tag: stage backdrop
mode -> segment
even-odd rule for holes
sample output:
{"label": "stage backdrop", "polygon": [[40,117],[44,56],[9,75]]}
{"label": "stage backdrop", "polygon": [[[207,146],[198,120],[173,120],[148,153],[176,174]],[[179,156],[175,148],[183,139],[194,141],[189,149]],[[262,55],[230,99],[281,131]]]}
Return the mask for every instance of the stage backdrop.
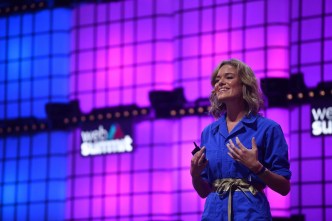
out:
{"label": "stage backdrop", "polygon": [[[238,58],[250,65],[259,79],[270,77],[289,77],[294,73],[303,72],[305,85],[316,87],[318,83],[332,80],[331,30],[326,27],[332,27],[332,5],[330,1],[319,0],[313,5],[311,1],[267,1],[263,0],[251,1],[188,0],[184,1],[152,0],[135,0],[95,4],[78,4],[71,8],[45,9],[37,12],[17,13],[0,17],[0,118],[5,120],[28,117],[46,118],[45,104],[49,102],[67,102],[78,99],[82,113],[88,113],[95,108],[101,108],[135,104],[141,107],[150,107],[149,91],[182,87],[188,102],[193,102],[199,98],[207,98],[211,92],[210,77],[215,66],[223,59]],[[160,119],[151,114],[146,117],[133,119],[130,126],[133,143],[133,152],[91,156],[81,156],[82,128],[74,128],[70,130],[54,130],[0,138],[0,197],[1,201],[0,219],[10,220],[200,220],[204,202],[192,188],[189,170],[193,141],[199,142],[202,129],[214,120],[209,116],[186,116],[168,119]],[[331,136],[311,137],[310,104],[304,104],[285,108],[268,108],[262,113],[281,124],[290,148],[291,168],[293,173],[291,193],[284,198],[270,191],[266,191],[274,216],[288,216],[292,214],[304,214],[307,220],[326,220],[332,215],[331,200],[332,178],[328,170],[332,165]],[[126,133],[120,122],[112,131]]]}

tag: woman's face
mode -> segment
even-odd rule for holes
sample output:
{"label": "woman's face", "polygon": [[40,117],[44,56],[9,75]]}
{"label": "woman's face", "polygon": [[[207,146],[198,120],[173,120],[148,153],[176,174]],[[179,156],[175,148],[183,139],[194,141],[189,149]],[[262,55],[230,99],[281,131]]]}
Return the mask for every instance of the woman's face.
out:
{"label": "woman's face", "polygon": [[214,86],[216,94],[218,100],[226,104],[231,101],[239,100],[243,100],[242,87],[242,83],[238,74],[235,67],[232,66],[227,64],[222,66],[219,70],[217,76],[216,74],[215,82],[216,82]]}

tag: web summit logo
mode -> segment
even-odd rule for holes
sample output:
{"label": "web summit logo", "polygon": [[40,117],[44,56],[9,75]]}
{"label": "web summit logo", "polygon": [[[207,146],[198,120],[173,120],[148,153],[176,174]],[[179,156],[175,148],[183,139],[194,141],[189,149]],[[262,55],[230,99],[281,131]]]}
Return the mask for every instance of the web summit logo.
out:
{"label": "web summit logo", "polygon": [[132,143],[132,138],[128,135],[124,135],[124,134],[121,128],[118,124],[112,124],[109,129],[109,131],[106,130],[103,125],[99,125],[98,129],[94,130],[86,131],[82,131],[81,134],[82,141],[81,146],[81,156],[97,155],[128,152],[132,152],[133,148]]}
{"label": "web summit logo", "polygon": [[312,135],[316,136],[327,135],[332,135],[332,106],[328,107],[312,107],[311,111],[312,115],[312,125]]}

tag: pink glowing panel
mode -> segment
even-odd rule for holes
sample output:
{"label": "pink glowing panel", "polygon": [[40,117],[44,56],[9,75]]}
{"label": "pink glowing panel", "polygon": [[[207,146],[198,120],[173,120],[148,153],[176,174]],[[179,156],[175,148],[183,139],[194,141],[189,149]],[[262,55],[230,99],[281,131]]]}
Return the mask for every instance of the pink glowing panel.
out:
{"label": "pink glowing panel", "polygon": [[143,19],[137,20],[136,25],[137,25],[136,27],[137,35],[134,37],[136,37],[136,41],[140,42],[145,41],[151,41],[153,38],[153,28],[152,30],[153,24],[153,20],[150,18],[146,19]]}
{"label": "pink glowing panel", "polygon": [[92,216],[95,217],[99,217],[103,216],[102,212],[103,204],[103,198],[99,197],[94,197],[92,200]]}
{"label": "pink glowing panel", "polygon": [[[150,181],[152,182],[152,191],[159,192],[166,192],[170,193],[173,189],[172,188],[172,184],[173,172],[169,171],[158,171],[152,173],[152,176]],[[162,158],[163,157],[159,156],[158,160],[161,160]]]}
{"label": "pink glowing panel", "polygon": [[282,196],[279,194],[268,188],[267,187],[266,194],[267,196],[270,204],[272,216],[275,217],[289,217],[289,209],[288,209],[290,205],[290,195],[289,193],[286,197]]}
{"label": "pink glowing panel", "polygon": [[229,27],[229,20],[231,19],[229,15],[229,7],[225,6],[223,7],[217,7],[216,10],[216,16],[214,20],[215,24],[215,29],[219,31],[222,30],[222,31],[226,31]]}
{"label": "pink glowing panel", "polygon": [[200,61],[196,58],[192,58],[194,59],[187,59],[183,60],[181,64],[181,68],[179,71],[181,74],[182,79],[189,79],[196,78],[198,77],[200,72],[198,68],[199,62]]}
{"label": "pink glowing panel", "polygon": [[244,8],[243,5],[239,4],[233,4],[235,5],[231,5],[230,8],[232,15],[230,16],[231,18],[231,24],[232,28],[238,28],[243,27]]}
{"label": "pink glowing panel", "polygon": [[135,63],[135,59],[137,59],[133,56],[135,51],[135,47],[132,45],[127,45],[129,46],[125,46],[122,48],[123,58],[123,65],[132,65]]}
{"label": "pink glowing panel", "polygon": [[84,113],[89,113],[94,107],[94,103],[93,105],[94,99],[94,98],[93,94],[83,94],[83,93],[78,95],[78,100],[80,101],[79,105],[80,103],[80,108],[83,114]]}
{"label": "pink glowing panel", "polygon": [[199,19],[198,11],[190,11],[188,12],[184,12],[182,15],[182,26],[183,24],[182,34],[186,34],[184,35],[191,34],[197,34],[199,30],[198,31],[199,25],[198,17]]}
{"label": "pink glowing panel", "polygon": [[184,192],[180,193],[181,201],[181,211],[182,213],[197,212],[197,205],[198,205],[197,201],[199,198],[199,197],[196,192],[192,191],[193,192]]}
{"label": "pink glowing panel", "polygon": [[259,78],[264,77],[266,73],[262,73],[262,76],[258,76],[258,70],[264,70],[265,66],[265,56],[263,49],[261,50],[250,51],[246,52],[245,61],[252,69],[254,72],[257,78]]}
{"label": "pink glowing panel", "polygon": [[93,62],[94,58],[93,57],[93,53],[89,51],[85,52],[80,52],[78,55],[78,70],[80,71],[91,70],[95,67],[92,66],[94,65]]}
{"label": "pink glowing panel", "polygon": [[82,49],[90,49],[94,47],[94,33],[93,35],[94,28],[92,27],[81,27],[78,32],[79,36],[79,48]]}
{"label": "pink glowing panel", "polygon": [[[182,151],[178,154],[177,158],[181,159],[180,160],[180,167],[187,168],[189,165],[190,167],[190,162],[192,157],[191,152],[194,148],[194,146],[193,141],[194,141],[199,145],[198,139],[199,141],[199,136],[195,137],[197,138],[193,138],[187,143],[183,144],[180,146]],[[185,178],[189,178],[189,175],[188,177]],[[186,172],[188,172],[187,169]]]}
{"label": "pink glowing panel", "polygon": [[153,68],[154,82],[157,84],[153,86],[155,90],[172,90],[173,88],[174,75],[174,71],[172,63],[159,63],[161,64],[156,64],[154,70]]}
{"label": "pink glowing panel", "polygon": [[267,63],[268,69],[268,77],[288,77],[289,75],[288,69],[289,65],[288,56],[288,50],[286,49],[269,48],[268,51],[267,55],[269,59],[268,59]]}
{"label": "pink glowing panel", "polygon": [[[304,181],[314,181],[318,182],[322,180],[322,175],[323,177],[322,170],[322,164],[321,160],[305,160],[307,161],[303,161],[301,165],[301,172],[302,170],[301,179]],[[308,146],[304,145],[303,149],[306,148],[311,148]]]}
{"label": "pink glowing panel", "polygon": [[108,45],[113,46],[117,46],[121,44],[122,37],[121,34],[122,24],[117,22],[118,23],[111,23],[109,26],[109,31],[108,29],[109,34],[108,38]]}
{"label": "pink glowing panel", "polygon": [[160,169],[166,169],[170,167],[170,162],[171,162],[175,159],[172,159],[172,155],[170,154],[164,154],[167,153],[169,150],[169,146],[167,145],[159,145],[161,146],[155,145],[153,151],[153,164],[153,168]]}
{"label": "pink glowing panel", "polygon": [[121,104],[126,105],[134,104],[136,103],[134,99],[135,99],[134,94],[135,94],[135,90],[132,88],[125,88],[125,90],[124,88],[122,92],[123,94],[123,98]]}
{"label": "pink glowing panel", "polygon": [[151,62],[154,58],[152,56],[154,55],[152,54],[153,48],[151,43],[141,43],[143,44],[138,44],[136,47],[136,60],[135,60],[138,64],[141,63],[147,63]]}
{"label": "pink glowing panel", "polygon": [[90,178],[88,177],[76,177],[74,181],[74,196],[77,197],[82,197],[86,196],[86,197],[90,195],[89,191],[90,189]]}
{"label": "pink glowing panel", "polygon": [[231,46],[231,50],[234,51],[238,50],[242,50],[243,46],[244,46],[243,43],[243,30],[239,30],[237,31],[232,31],[230,35],[231,37],[231,42],[230,40]]}
{"label": "pink glowing panel", "polygon": [[[109,70],[107,74],[106,72],[107,77],[106,80],[107,80],[106,84],[106,88],[114,89],[118,89],[121,85],[121,81],[122,69],[114,68],[113,70],[113,68]],[[118,90],[117,92],[119,92]]]}
{"label": "pink glowing panel", "polygon": [[309,132],[302,132],[301,136],[301,140],[306,142],[304,142],[302,143],[301,148],[302,152],[301,153],[301,157],[305,157],[303,158],[310,157],[323,157],[322,150],[322,148],[314,148],[314,152],[313,149],[313,147],[318,147],[322,146],[322,141],[321,137],[315,137],[311,135],[311,131],[307,131]]}
{"label": "pink glowing panel", "polygon": [[[264,29],[262,28],[250,28],[252,29],[247,29],[245,32],[245,44],[246,48],[251,49],[257,48],[261,48],[264,47],[264,35],[265,37]],[[259,62],[263,63],[262,61]]]}
{"label": "pink glowing panel", "polygon": [[81,25],[89,24],[93,24],[94,20],[94,4],[82,4],[75,10],[79,10],[79,19],[75,21],[77,22]]}
{"label": "pink glowing panel", "polygon": [[112,68],[118,68],[122,63],[122,48],[113,46],[109,50],[108,55],[108,59],[107,64]]}
{"label": "pink glowing panel", "polygon": [[[134,185],[133,186],[133,190],[132,188],[133,193],[136,193],[136,195],[140,195],[142,193],[146,193],[150,191],[150,180],[151,174],[147,172],[138,172],[138,171],[132,174],[133,179],[132,182],[136,184]],[[141,158],[141,162],[146,161],[146,160],[147,159]],[[140,170],[140,168],[136,168],[134,169]]]}
{"label": "pink glowing panel", "polygon": [[104,163],[106,163],[106,167],[105,169],[106,173],[114,173],[118,171],[118,167],[119,155],[117,154],[114,154],[110,155],[106,155],[105,158],[106,162]]}
{"label": "pink glowing panel", "polygon": [[105,180],[105,194],[108,195],[113,195],[118,193],[120,187],[119,184],[118,179],[119,181],[119,176],[116,174],[109,174],[104,178]]}
{"label": "pink glowing panel", "polygon": [[246,25],[250,26],[251,25],[261,25],[265,21],[264,14],[264,3],[262,2],[255,1],[253,2],[248,2],[246,5],[246,9],[248,12],[251,11],[255,11],[255,13],[246,13]]}
{"label": "pink glowing panel", "polygon": [[152,67],[151,65],[141,65],[136,67],[136,76],[137,76],[136,80],[136,84],[137,86],[142,85],[149,85],[151,84],[153,80]]}
{"label": "pink glowing panel", "polygon": [[[104,183],[105,177],[97,175],[94,175],[93,179],[92,180],[92,195],[96,196],[100,196],[104,194],[104,190],[105,188],[106,187],[102,188],[104,184],[105,187],[105,181]],[[98,174],[96,173],[98,172],[94,171],[95,174]]]}
{"label": "pink glowing panel", "polygon": [[139,215],[144,215],[149,213],[150,211],[150,202],[151,200],[149,195],[143,194],[145,195],[140,194],[136,194],[134,198],[133,196],[132,202],[133,210],[134,214]]}
{"label": "pink glowing panel", "polygon": [[[153,143],[160,144],[166,144],[170,143],[173,139],[172,138],[172,130],[174,122],[168,120],[160,119],[162,120],[158,120],[154,121],[154,123],[152,129],[154,131],[153,134]],[[164,129],[167,128],[167,130]]]}
{"label": "pink glowing panel", "polygon": [[107,50],[105,49],[99,49],[96,51],[95,52],[96,59],[95,64],[96,68],[101,69],[103,69],[107,67]]}
{"label": "pink glowing panel", "polygon": [[131,193],[132,190],[131,187],[133,183],[132,176],[133,175],[128,173],[124,173],[119,176],[118,177],[119,185],[120,187],[117,193],[119,194],[123,194],[125,195]]}
{"label": "pink glowing panel", "polygon": [[119,215],[125,216],[129,216],[127,215],[130,214],[130,210],[132,203],[132,197],[127,195],[120,195],[122,196],[118,198],[118,202],[119,202],[117,206],[119,210]]}
{"label": "pink glowing panel", "polygon": [[135,97],[136,103],[139,106],[146,107],[144,106],[149,106],[150,104],[150,103],[149,99],[148,94],[151,89],[151,87],[143,86],[144,87],[140,87],[136,89]]}
{"label": "pink glowing panel", "polygon": [[118,169],[121,171],[130,171],[131,169],[132,153],[123,153],[119,154],[120,159],[119,164],[120,168]]}
{"label": "pink glowing panel", "polygon": [[[180,181],[181,189],[186,190],[194,190],[192,185],[192,181],[191,176],[188,176],[189,170],[181,170],[180,172],[179,170],[180,176]],[[185,161],[188,163],[186,165],[184,161],[182,164],[182,165],[185,168],[189,166],[189,163],[191,158],[190,156],[189,161]],[[190,155],[190,151],[188,151],[187,155]],[[197,194],[196,191],[195,194]],[[183,155],[185,155],[184,153]],[[183,159],[182,160],[183,162]]]}
{"label": "pink glowing panel", "polygon": [[182,46],[181,48],[181,52],[180,56],[185,57],[190,57],[192,56],[199,55],[199,50],[198,45],[199,47],[199,38],[196,36],[192,37],[184,37],[181,41]]}
{"label": "pink glowing panel", "polygon": [[202,10],[201,24],[203,24],[200,29],[203,32],[210,32],[214,31],[214,19],[213,17],[215,8],[206,8]]}
{"label": "pink glowing panel", "polygon": [[322,65],[318,64],[316,65],[301,67],[301,71],[304,75],[304,79],[305,85],[309,88],[313,88],[317,86],[319,82],[323,81],[322,80],[320,75],[321,71],[321,66]]}
{"label": "pink glowing panel", "polygon": [[157,214],[168,214],[172,213],[172,208],[171,210],[173,200],[171,195],[168,193],[154,193],[152,196],[152,211]]}
{"label": "pink glowing panel", "polygon": [[73,199],[74,205],[74,219],[83,219],[89,217],[90,204],[90,200],[88,199],[75,199],[74,201]]}
{"label": "pink glowing panel", "polygon": [[[117,211],[119,206],[119,202],[117,196],[113,195],[111,196],[106,196],[104,200],[104,215],[110,217],[116,216],[118,213]],[[109,187],[112,188],[114,187]]]}
{"label": "pink glowing panel", "polygon": [[156,43],[153,49],[155,50],[155,60],[158,61],[172,61],[174,57],[173,52],[173,44],[170,42],[158,42],[160,43]]}
{"label": "pink glowing panel", "polygon": [[213,38],[215,37],[211,34],[209,34],[201,36],[201,54],[204,55],[211,55],[214,51]]}
{"label": "pink glowing panel", "polygon": [[[148,170],[150,167],[150,161],[151,163],[149,152],[151,151],[146,147],[139,146],[137,142],[136,141],[137,146],[134,146],[134,151],[133,162],[135,170]],[[147,132],[147,134],[149,133],[151,132]],[[143,138],[144,135],[142,135]],[[137,141],[137,139],[134,140]],[[143,134],[145,133],[141,133]]]}

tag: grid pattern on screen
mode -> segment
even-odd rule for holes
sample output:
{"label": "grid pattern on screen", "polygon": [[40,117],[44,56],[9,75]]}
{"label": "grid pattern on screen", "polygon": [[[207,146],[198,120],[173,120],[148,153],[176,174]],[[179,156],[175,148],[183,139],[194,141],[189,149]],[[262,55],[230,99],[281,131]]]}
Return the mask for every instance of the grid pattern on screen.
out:
{"label": "grid pattern on screen", "polygon": [[[39,118],[46,118],[45,104],[50,101],[68,101],[69,39],[69,27],[70,11],[66,9],[57,9],[0,17],[0,119]],[[0,200],[1,204],[0,215],[0,220],[47,220],[54,219],[61,220],[65,218],[66,169],[67,134],[60,132],[45,132],[35,135],[29,134],[11,137],[0,138]]]}
{"label": "grid pattern on screen", "polygon": [[[74,27],[72,31],[71,76],[71,99],[79,99],[83,110],[88,111],[95,107],[123,105],[135,103],[142,106],[149,105],[148,94],[149,90],[183,87],[188,101],[192,102],[201,97],[208,97],[211,89],[210,83],[210,75],[214,67],[222,58],[237,57],[245,61],[253,67],[259,78],[263,77],[288,76],[288,17],[289,13],[287,5],[276,5],[262,1],[254,1],[246,3],[221,3],[209,1],[181,1],[170,4],[166,1],[147,1],[133,2],[125,2],[97,5],[83,5],[74,10]],[[203,207],[203,201],[198,198],[192,187],[188,171],[193,140],[199,140],[200,132],[213,119],[192,117],[176,120],[160,120],[152,119],[139,125],[135,130],[136,150],[133,154],[116,155],[93,159],[79,157],[79,149],[71,151],[72,169],[70,173],[71,180],[67,218],[72,219],[96,218],[107,217],[111,219],[154,219],[171,217],[187,220],[199,220]],[[271,206],[274,215],[288,215],[287,198],[281,198],[267,192],[271,199]],[[272,112],[271,116],[282,123],[288,121],[288,111]],[[80,143],[79,132],[73,138],[73,147],[78,147]],[[84,181],[88,188],[78,191],[78,185]],[[251,8],[260,8],[259,14],[249,14]],[[99,185],[103,190],[98,195],[94,194]],[[284,123],[286,135],[288,137],[288,125]],[[256,42],[254,35],[260,36],[260,40]],[[167,205],[160,205],[161,200]],[[145,162],[140,166],[140,160]],[[278,62],[274,60],[277,56]]]}
{"label": "grid pattern on screen", "polygon": [[[5,48],[5,53],[0,53],[0,72],[5,74],[0,76],[0,108],[6,111],[0,113],[4,119],[28,116],[45,117],[44,106],[47,101],[64,101],[78,99],[83,112],[88,112],[95,108],[133,104],[149,106],[148,91],[183,87],[187,101],[192,102],[201,97],[207,97],[210,92],[210,74],[219,61],[233,56],[244,61],[252,67],[258,78],[269,77],[288,77],[289,73],[303,70],[307,84],[312,78],[316,83],[320,80],[330,80],[331,58],[327,50],[331,41],[330,29],[324,29],[322,24],[331,24],[331,4],[327,1],[319,1],[321,10],[309,6],[307,1],[245,1],[190,0],[185,1],[151,0],[141,0],[98,4],[83,4],[75,6],[72,10],[47,10],[33,14],[24,14],[0,18],[0,48]],[[75,220],[97,219],[118,220],[200,220],[204,203],[192,188],[189,173],[189,167],[193,140],[198,141],[203,128],[213,120],[209,117],[187,117],[168,120],[152,118],[134,123],[135,152],[87,158],[80,156],[80,129],[69,133],[44,133],[28,136],[1,138],[0,166],[1,200],[1,217],[5,220],[30,218],[34,220],[52,218]],[[332,141],[328,138],[318,138],[314,143],[321,149],[320,154],[309,152],[305,153],[305,145],[313,140],[306,129],[308,120],[305,114],[308,107],[302,107],[289,111],[285,109],[267,109],[264,114],[280,123],[290,144],[293,173],[291,213],[305,213],[308,221],[321,214],[323,221],[331,212],[330,203],[324,195],[329,193],[331,182],[326,169],[331,161],[326,146]],[[273,216],[288,216],[288,197],[280,197],[267,190]],[[305,166],[320,165],[326,174],[324,178],[308,176],[298,165]],[[318,37],[310,30],[305,31],[306,22],[316,24]],[[318,54],[302,53],[317,44],[321,46]],[[309,188],[319,192],[313,202],[311,196],[305,195]],[[317,63],[317,55],[324,55],[326,60]],[[312,70],[322,73],[319,80],[312,74]],[[299,121],[299,127],[292,129],[294,119]]]}
{"label": "grid pattern on screen", "polygon": [[[310,104],[299,106],[291,110],[290,139],[290,144],[292,148],[291,155],[291,164],[293,168],[291,207],[291,212],[297,214],[304,214],[307,220],[329,220],[332,214],[332,203],[329,197],[332,184],[332,180],[329,171],[332,165],[332,154],[330,149],[332,142],[331,136],[314,137],[311,135]],[[314,8],[310,1],[292,1],[291,10],[291,72],[296,73],[303,72],[305,84],[310,88],[315,88],[319,82],[332,81],[332,55],[331,51],[332,47],[332,33],[329,28],[332,24],[332,5],[331,1],[317,1]],[[314,31],[309,27],[316,27]],[[318,194],[308,194],[313,192]]]}

